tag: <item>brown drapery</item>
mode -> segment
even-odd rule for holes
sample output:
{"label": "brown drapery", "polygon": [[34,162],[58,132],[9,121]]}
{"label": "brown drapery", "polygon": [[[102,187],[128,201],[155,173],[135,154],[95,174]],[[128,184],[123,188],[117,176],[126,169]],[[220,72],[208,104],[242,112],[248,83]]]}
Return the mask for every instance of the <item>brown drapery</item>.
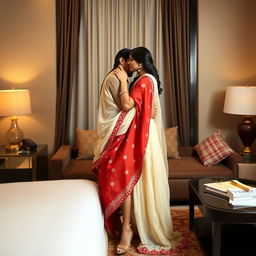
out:
{"label": "brown drapery", "polygon": [[76,70],[78,54],[78,39],[79,35],[80,13],[80,0],[56,0],[56,36],[57,46],[56,44],[57,52],[57,79],[56,102],[56,113],[55,136],[55,140],[54,147],[55,151],[63,144],[69,144],[69,130],[72,90],[76,74]]}
{"label": "brown drapery", "polygon": [[162,0],[163,33],[163,46],[165,59],[164,60],[164,69],[165,83],[170,85],[165,87],[166,105],[165,104],[166,111],[170,113],[167,117],[166,122],[168,126],[179,126],[179,133],[180,145],[190,145],[190,102],[189,92],[190,78],[190,68],[189,64],[190,60],[190,27],[189,10],[190,0]]}

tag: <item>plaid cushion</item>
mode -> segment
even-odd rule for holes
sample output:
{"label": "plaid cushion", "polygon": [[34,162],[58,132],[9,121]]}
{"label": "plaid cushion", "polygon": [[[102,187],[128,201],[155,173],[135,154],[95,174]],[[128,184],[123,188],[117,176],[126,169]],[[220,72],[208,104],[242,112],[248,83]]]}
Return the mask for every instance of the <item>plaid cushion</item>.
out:
{"label": "plaid cushion", "polygon": [[81,159],[93,159],[94,155],[94,147],[96,142],[98,138],[98,135],[96,130],[83,130],[79,128],[77,128],[76,131],[76,145],[78,149],[78,158]]}
{"label": "plaid cushion", "polygon": [[218,163],[230,155],[233,151],[225,141],[221,135],[221,133],[219,129],[218,131],[195,146],[194,148],[197,152],[204,166],[210,166],[214,165]]}

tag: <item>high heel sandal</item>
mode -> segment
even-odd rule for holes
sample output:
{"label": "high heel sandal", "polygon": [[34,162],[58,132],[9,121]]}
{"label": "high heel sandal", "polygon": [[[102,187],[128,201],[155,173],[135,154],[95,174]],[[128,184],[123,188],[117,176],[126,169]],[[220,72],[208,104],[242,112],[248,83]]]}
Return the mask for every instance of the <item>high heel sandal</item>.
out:
{"label": "high heel sandal", "polygon": [[130,246],[133,235],[133,231],[131,229],[130,233],[131,232],[127,241],[129,242],[125,245],[121,244],[118,244],[116,251],[117,256],[118,255],[122,255],[125,254],[128,250]]}

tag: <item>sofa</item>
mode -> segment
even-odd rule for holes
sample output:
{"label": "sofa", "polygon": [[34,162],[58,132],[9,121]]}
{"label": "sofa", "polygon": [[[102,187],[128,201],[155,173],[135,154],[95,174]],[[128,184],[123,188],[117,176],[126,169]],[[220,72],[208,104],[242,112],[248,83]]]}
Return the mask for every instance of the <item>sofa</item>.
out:
{"label": "sofa", "polygon": [[[193,178],[199,178],[215,176],[232,177],[236,178],[238,173],[238,164],[241,160],[241,156],[234,152],[219,163],[211,166],[204,166],[196,151],[193,147],[179,147],[177,140],[177,127],[165,129],[167,149],[167,154],[169,170],[169,182],[171,194],[171,201],[177,202],[178,201],[185,201],[189,200],[188,185],[189,180]],[[97,139],[97,135],[96,131],[90,130],[85,130],[77,129],[77,139],[76,148],[74,148],[70,145],[62,145],[50,160],[50,166],[49,179],[87,179],[97,181],[96,176],[92,173],[93,153],[93,148],[94,144]],[[86,152],[84,156],[81,156],[82,150]]]}

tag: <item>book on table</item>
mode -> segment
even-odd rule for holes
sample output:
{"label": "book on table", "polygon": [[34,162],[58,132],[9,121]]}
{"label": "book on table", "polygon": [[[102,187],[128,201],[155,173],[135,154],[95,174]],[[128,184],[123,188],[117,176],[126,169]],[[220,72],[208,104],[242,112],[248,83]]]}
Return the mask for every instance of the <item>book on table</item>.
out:
{"label": "book on table", "polygon": [[252,198],[248,197],[248,198],[246,197],[239,198],[234,200],[229,199],[229,203],[234,206],[247,206],[256,207],[256,196],[254,197],[250,197]]}
{"label": "book on table", "polygon": [[254,206],[255,204],[256,206],[256,188],[242,183],[236,180],[232,180],[228,181],[225,181],[209,183],[204,184],[205,190],[207,192],[214,193],[212,194],[223,196],[229,199],[229,203],[235,205],[245,205],[245,204]]}

